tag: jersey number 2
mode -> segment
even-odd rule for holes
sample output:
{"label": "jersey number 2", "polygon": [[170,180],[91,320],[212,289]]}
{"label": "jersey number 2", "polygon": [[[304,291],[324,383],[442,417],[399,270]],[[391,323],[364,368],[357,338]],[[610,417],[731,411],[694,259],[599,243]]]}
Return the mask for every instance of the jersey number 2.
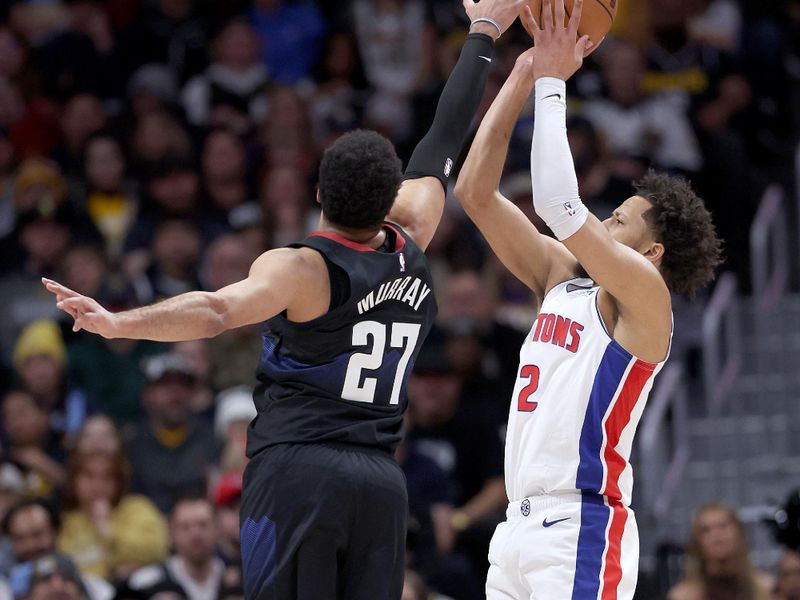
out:
{"label": "jersey number 2", "polygon": [[[370,403],[374,402],[377,383],[377,377],[364,377],[362,382],[361,370],[378,370],[384,361],[386,351],[387,325],[374,321],[362,321],[353,326],[352,346],[371,346],[368,352],[353,353],[349,361],[341,397],[346,400]],[[390,326],[389,347],[403,349],[395,374],[389,404],[398,404],[400,391],[407,366],[416,345],[421,327],[421,324],[403,323],[394,323]]]}
{"label": "jersey number 2", "polygon": [[540,371],[538,367],[534,365],[524,365],[520,371],[520,377],[528,379],[529,383],[520,391],[518,398],[518,410],[522,412],[532,412],[538,407],[538,402],[530,401],[529,397],[537,391],[539,383]]}

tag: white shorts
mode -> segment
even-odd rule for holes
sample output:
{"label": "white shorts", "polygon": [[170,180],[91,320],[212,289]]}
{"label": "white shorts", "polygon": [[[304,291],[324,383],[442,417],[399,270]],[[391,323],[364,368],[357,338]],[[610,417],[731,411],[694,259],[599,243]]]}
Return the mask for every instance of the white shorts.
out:
{"label": "white shorts", "polygon": [[634,595],[638,573],[639,542],[638,531],[633,511],[622,504],[597,495],[576,493],[554,496],[537,496],[510,503],[507,512],[507,520],[499,524],[492,538],[489,550],[489,568],[486,586],[487,600],[631,600]]}

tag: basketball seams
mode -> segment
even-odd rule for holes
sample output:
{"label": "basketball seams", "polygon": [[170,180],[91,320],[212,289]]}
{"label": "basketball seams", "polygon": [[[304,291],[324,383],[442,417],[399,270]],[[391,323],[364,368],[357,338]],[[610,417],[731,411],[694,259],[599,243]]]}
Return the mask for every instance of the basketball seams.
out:
{"label": "basketball seams", "polygon": [[596,0],[597,3],[601,6],[608,16],[612,23],[613,25],[614,17],[614,16],[611,11],[605,4],[603,0]]}

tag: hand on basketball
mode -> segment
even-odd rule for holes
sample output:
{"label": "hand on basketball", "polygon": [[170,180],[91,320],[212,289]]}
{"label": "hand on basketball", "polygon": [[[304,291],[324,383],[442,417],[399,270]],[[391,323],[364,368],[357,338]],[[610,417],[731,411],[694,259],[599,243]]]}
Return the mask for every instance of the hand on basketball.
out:
{"label": "hand on basketball", "polygon": [[[575,0],[572,13],[566,26],[565,21],[566,14],[564,0],[543,0],[542,23],[541,29],[527,5],[522,12],[523,23],[534,39],[534,78],[553,77],[567,81],[582,65],[583,60],[594,47],[588,35],[581,36],[576,42],[583,4],[583,0]],[[551,5],[555,1],[555,12]]]}
{"label": "hand on basketball", "polygon": [[[500,34],[508,29],[514,21],[524,5],[530,0],[481,0],[478,4],[472,0],[463,0],[463,5],[468,17],[472,21],[480,17],[490,18],[496,21],[500,26],[501,30]],[[492,38],[499,37],[497,30],[491,25],[487,24],[493,31]]]}
{"label": "hand on basketball", "polygon": [[74,320],[73,331],[77,332],[83,329],[92,333],[96,333],[106,338],[116,337],[116,320],[115,315],[105,309],[93,299],[82,295],[52,280],[42,278],[42,282],[49,291],[56,295],[57,307],[71,315]]}

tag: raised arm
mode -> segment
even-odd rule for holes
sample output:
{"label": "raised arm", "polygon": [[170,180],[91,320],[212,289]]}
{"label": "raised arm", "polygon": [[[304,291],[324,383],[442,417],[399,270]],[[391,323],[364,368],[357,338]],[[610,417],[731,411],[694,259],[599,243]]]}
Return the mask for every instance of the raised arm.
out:
{"label": "raised arm", "polygon": [[446,185],[468,134],[470,125],[480,103],[494,52],[494,42],[513,22],[522,7],[528,0],[482,0],[478,3],[468,0],[462,2],[472,25],[458,61],[440,97],[434,120],[428,132],[415,148],[406,170],[405,178],[388,218],[403,227],[421,248],[425,249],[432,239],[441,217],[444,205]]}
{"label": "raised arm", "polygon": [[46,288],[57,296],[57,307],[67,312],[75,319],[73,331],[85,330],[109,338],[144,339],[171,342],[213,337],[226,330],[263,321],[287,309],[304,291],[309,278],[303,275],[314,269],[302,251],[291,249],[277,249],[265,253],[254,262],[246,279],[213,292],[188,292],[152,305],[118,313],[109,312],[93,299],[79,294],[52,280],[42,279]]}
{"label": "raised arm", "polygon": [[454,191],[468,215],[479,229],[503,264],[542,299],[549,286],[548,282],[552,277],[565,279],[574,268],[575,261],[561,244],[541,234],[522,211],[499,192],[498,187],[505,163],[510,138],[519,115],[533,89],[533,55],[530,49],[518,58],[511,73],[483,119],[458,178]]}
{"label": "raised arm", "polygon": [[580,67],[588,44],[586,35],[575,43],[582,0],[576,0],[568,28],[564,26],[564,0],[556,0],[554,21],[550,0],[545,0],[543,13],[544,29],[533,27],[536,46],[534,57],[536,110],[531,162],[535,209],[590,275],[614,300],[621,316],[625,315],[638,324],[656,324],[669,333],[670,321],[670,296],[665,283],[654,264],[637,251],[615,240],[609,231],[582,203],[579,196],[577,180],[566,134],[566,80]]}

